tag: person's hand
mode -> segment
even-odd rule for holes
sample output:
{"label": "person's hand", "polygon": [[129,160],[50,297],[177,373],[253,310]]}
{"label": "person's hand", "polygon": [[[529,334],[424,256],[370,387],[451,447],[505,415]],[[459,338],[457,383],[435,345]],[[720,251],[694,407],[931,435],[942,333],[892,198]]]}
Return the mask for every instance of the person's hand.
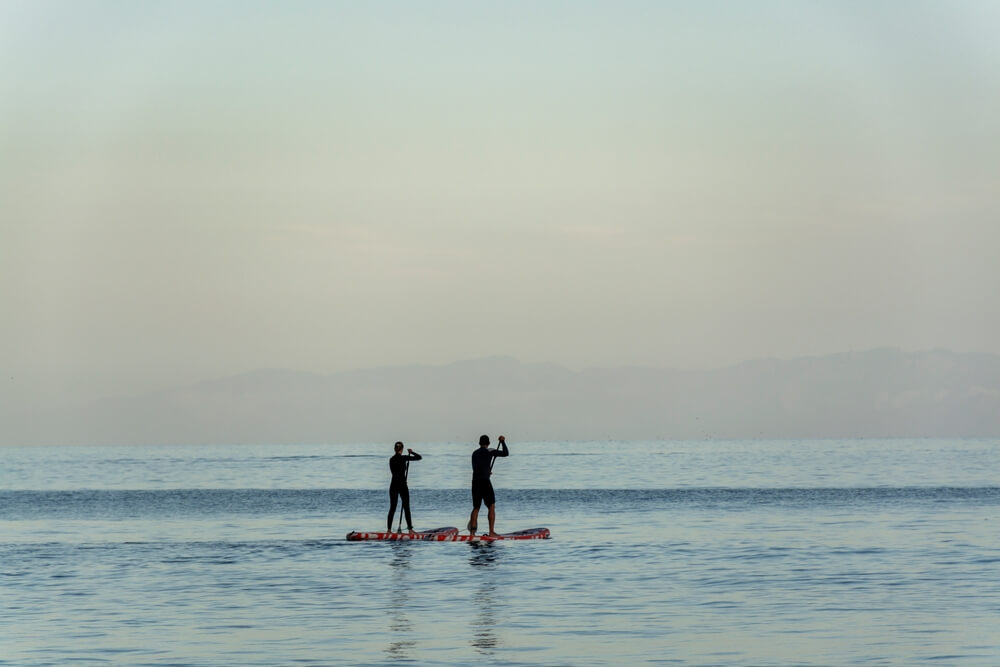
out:
{"label": "person's hand", "polygon": [[408,448],[407,450],[409,454],[413,454],[414,453],[413,450]]}
{"label": "person's hand", "polygon": [[499,442],[505,444],[505,436],[501,435],[498,438]]}

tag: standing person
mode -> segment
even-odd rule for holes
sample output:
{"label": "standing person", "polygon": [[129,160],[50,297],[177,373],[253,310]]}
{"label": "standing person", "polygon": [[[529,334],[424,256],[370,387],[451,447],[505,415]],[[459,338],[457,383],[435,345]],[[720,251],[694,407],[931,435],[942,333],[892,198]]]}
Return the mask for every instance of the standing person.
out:
{"label": "standing person", "polygon": [[404,456],[402,452],[405,445],[401,442],[396,442],[394,446],[395,453],[389,460],[389,466],[391,474],[391,480],[389,489],[390,501],[390,507],[387,520],[387,531],[392,533],[392,524],[398,498],[402,498],[402,511],[406,519],[408,531],[413,532],[413,527],[410,508],[407,481],[408,461],[420,461],[422,457],[411,449],[407,449],[408,455]]}
{"label": "standing person", "polygon": [[484,501],[488,510],[489,536],[496,536],[495,527],[495,495],[490,479],[492,467],[495,457],[507,457],[509,453],[504,436],[500,435],[498,439],[501,447],[493,450],[488,449],[490,442],[488,435],[481,435],[479,442],[479,448],[473,452],[471,459],[473,472],[472,483],[472,493],[473,507],[467,527],[471,535],[475,534],[478,526],[477,522],[480,506]]}

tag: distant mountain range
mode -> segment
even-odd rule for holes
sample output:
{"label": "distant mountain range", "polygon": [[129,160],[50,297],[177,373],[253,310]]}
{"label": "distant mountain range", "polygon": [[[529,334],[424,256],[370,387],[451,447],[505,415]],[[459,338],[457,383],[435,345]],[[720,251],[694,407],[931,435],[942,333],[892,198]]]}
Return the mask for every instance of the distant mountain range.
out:
{"label": "distant mountain range", "polygon": [[30,431],[9,444],[112,444],[414,442],[473,442],[482,432],[522,440],[690,439],[1000,436],[1000,356],[936,351],[907,353],[892,348],[786,360],[764,359],[715,370],[698,371],[627,367],[575,371],[551,364],[527,364],[508,357],[492,357],[437,366],[417,365],[368,369],[324,375],[284,370],[261,370],[186,387],[102,401],[34,421]]}

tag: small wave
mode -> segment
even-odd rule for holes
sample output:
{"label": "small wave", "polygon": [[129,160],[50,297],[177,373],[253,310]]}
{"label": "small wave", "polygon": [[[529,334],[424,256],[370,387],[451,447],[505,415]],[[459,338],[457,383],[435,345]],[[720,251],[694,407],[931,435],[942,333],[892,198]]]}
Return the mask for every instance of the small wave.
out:
{"label": "small wave", "polygon": [[291,455],[289,456],[276,456],[268,457],[264,460],[271,461],[287,461],[310,460],[326,460],[336,458],[331,456],[311,455]]}

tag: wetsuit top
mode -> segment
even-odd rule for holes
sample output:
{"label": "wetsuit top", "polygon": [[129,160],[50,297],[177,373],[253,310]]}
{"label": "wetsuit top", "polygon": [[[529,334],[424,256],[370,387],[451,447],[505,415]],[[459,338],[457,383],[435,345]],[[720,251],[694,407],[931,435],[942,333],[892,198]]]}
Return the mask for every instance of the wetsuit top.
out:
{"label": "wetsuit top", "polygon": [[405,483],[406,475],[406,461],[418,461],[423,458],[418,454],[415,453],[411,455],[394,454],[389,460],[389,466],[391,473],[393,482],[400,482]]}
{"label": "wetsuit top", "polygon": [[505,457],[509,455],[509,451],[505,443],[500,443],[501,449],[492,450],[486,447],[480,447],[472,453],[473,480],[489,480],[491,473],[491,465],[494,457]]}

